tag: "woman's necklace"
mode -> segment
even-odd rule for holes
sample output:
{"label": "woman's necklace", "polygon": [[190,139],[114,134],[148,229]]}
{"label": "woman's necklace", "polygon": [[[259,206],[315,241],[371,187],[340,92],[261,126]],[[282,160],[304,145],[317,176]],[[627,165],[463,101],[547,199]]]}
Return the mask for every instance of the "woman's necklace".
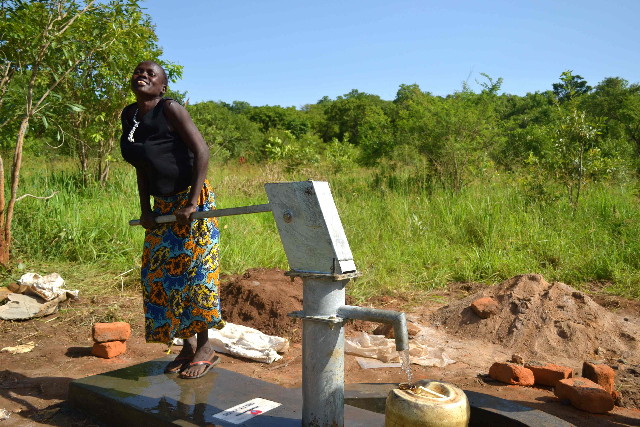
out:
{"label": "woman's necklace", "polygon": [[136,118],[138,112],[138,108],[136,108],[136,110],[133,116],[133,122],[134,124],[129,133],[128,137],[128,141],[132,143],[135,143],[133,135],[140,123]]}

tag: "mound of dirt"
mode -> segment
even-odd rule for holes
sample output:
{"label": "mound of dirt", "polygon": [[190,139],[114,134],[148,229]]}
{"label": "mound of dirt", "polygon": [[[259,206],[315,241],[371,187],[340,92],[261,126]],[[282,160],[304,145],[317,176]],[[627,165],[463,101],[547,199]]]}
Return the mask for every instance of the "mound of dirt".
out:
{"label": "mound of dirt", "polygon": [[221,299],[222,317],[229,322],[255,328],[266,334],[285,337],[294,342],[300,342],[302,325],[301,321],[287,316],[289,312],[302,310],[302,279],[296,278],[292,281],[290,277],[284,275],[284,270],[278,270],[257,268],[247,270],[244,274],[228,276],[221,284],[220,295]]}
{"label": "mound of dirt", "polygon": [[[530,359],[547,360],[557,357],[582,360],[623,358],[638,363],[640,328],[636,319],[624,318],[609,312],[583,293],[561,282],[547,283],[541,275],[529,274],[514,277],[498,285],[484,289],[463,299],[441,308],[432,315],[432,322],[445,328],[447,332],[459,336],[483,340],[508,347]],[[483,297],[492,297],[498,304],[496,313],[486,319],[480,319],[469,306],[472,302]]]}

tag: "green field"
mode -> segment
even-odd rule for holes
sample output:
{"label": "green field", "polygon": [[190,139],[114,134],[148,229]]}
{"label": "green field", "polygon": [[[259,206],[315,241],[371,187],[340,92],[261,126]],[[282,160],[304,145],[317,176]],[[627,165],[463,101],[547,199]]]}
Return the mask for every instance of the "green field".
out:
{"label": "green field", "polygon": [[[548,280],[558,280],[582,289],[595,284],[611,293],[640,298],[640,205],[635,184],[593,184],[584,191],[580,204],[575,211],[563,197],[552,201],[529,197],[514,175],[496,173],[454,192],[425,185],[400,172],[382,174],[379,169],[356,168],[336,175],[325,173],[321,166],[291,172],[273,163],[262,165],[212,165],[208,176],[215,188],[220,208],[267,203],[263,183],[312,179],[329,181],[356,263],[363,276],[348,287],[353,297],[362,298],[395,290],[411,293],[440,288],[453,281],[471,281],[491,284],[522,273],[541,273]],[[139,216],[134,169],[122,163],[116,164],[106,185],[81,186],[77,167],[67,160],[48,160],[34,158],[24,167],[20,191],[38,196],[56,195],[46,200],[27,197],[18,202],[15,218],[12,268],[5,273],[6,281],[17,278],[25,271],[58,272],[75,288],[108,291],[137,286],[143,232],[140,227],[130,227],[127,221]],[[271,213],[221,218],[222,269],[226,273],[239,273],[250,267],[288,267]]]}

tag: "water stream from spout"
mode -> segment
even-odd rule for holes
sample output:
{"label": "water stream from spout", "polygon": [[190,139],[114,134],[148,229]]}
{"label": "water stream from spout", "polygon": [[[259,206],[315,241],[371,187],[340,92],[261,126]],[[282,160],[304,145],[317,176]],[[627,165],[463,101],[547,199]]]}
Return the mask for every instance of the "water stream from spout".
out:
{"label": "water stream from spout", "polygon": [[411,367],[411,363],[409,349],[399,351],[401,363],[401,367],[404,372],[406,373],[408,381],[406,381],[410,384],[413,383],[413,377]]}

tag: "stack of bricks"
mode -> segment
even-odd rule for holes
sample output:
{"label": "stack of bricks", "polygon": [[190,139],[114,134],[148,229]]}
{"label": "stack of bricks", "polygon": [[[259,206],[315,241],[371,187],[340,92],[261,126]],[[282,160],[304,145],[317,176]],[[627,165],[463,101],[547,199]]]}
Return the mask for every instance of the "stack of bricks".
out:
{"label": "stack of bricks", "polygon": [[129,324],[125,322],[113,322],[111,323],[97,323],[93,325],[92,334],[94,342],[92,350],[92,354],[98,357],[110,359],[122,354],[126,351],[126,340],[128,340],[131,334],[131,328]]}
{"label": "stack of bricks", "polygon": [[554,387],[554,394],[561,400],[569,401],[573,406],[581,410],[593,413],[605,413],[613,409],[615,400],[620,396],[614,387],[615,371],[607,365],[588,362],[583,363],[582,377],[574,377],[572,368],[548,363],[529,362],[525,363],[519,360],[519,363],[508,363],[497,362],[492,365],[489,371],[489,376],[496,380],[507,384],[524,386],[541,385]]}

